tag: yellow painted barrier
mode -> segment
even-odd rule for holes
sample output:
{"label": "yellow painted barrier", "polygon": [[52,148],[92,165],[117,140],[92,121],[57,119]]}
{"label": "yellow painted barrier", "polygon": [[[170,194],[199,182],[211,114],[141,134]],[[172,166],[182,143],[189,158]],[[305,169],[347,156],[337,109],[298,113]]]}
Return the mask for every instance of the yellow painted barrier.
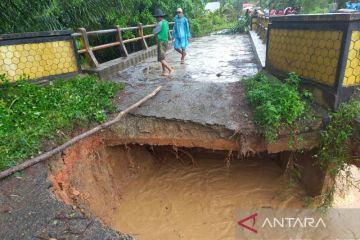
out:
{"label": "yellow painted barrier", "polygon": [[341,103],[348,100],[353,92],[354,86],[360,86],[360,14],[321,14],[319,15],[301,15],[279,16],[271,17],[268,29],[266,65],[266,69],[270,72],[280,77],[284,77],[290,72],[294,72],[302,78],[302,85],[310,90],[314,93],[315,100],[322,105],[337,109]]}
{"label": "yellow painted barrier", "polygon": [[10,81],[15,81],[25,75],[32,80],[37,79],[44,79],[72,75],[78,73],[80,68],[74,46],[74,42],[69,32],[51,32],[51,34],[41,33],[0,35],[0,74],[5,74]]}
{"label": "yellow painted barrier", "polygon": [[352,34],[350,45],[348,53],[348,58],[347,58],[345,74],[343,84],[345,86],[351,86],[360,85],[360,31],[353,31]]}

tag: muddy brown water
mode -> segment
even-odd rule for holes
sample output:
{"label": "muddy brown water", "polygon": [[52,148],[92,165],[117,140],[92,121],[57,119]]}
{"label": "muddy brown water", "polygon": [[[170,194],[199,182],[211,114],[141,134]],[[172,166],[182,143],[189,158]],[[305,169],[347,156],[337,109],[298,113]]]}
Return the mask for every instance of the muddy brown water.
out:
{"label": "muddy brown water", "polygon": [[131,234],[141,239],[234,239],[236,223],[235,218],[236,209],[241,208],[274,207],[298,207],[302,204],[295,196],[287,199],[280,199],[280,189],[287,188],[287,181],[282,176],[282,172],[275,162],[268,159],[258,158],[239,160],[233,160],[229,168],[225,167],[224,159],[226,155],[219,153],[212,155],[208,153],[197,153],[194,157],[199,167],[185,166],[174,157],[170,155],[166,156],[166,162],[152,169],[138,177],[128,185],[124,189],[119,208],[114,211],[115,218],[111,225],[114,229]]}
{"label": "muddy brown water", "polygon": [[[227,152],[198,149],[177,149],[173,147],[156,147],[132,145],[128,146],[98,147],[93,141],[88,143],[83,143],[81,148],[68,153],[63,159],[66,166],[72,166],[57,174],[54,178],[68,178],[70,187],[70,194],[80,208],[84,208],[96,215],[102,222],[116,230],[133,235],[138,239],[150,240],[155,239],[235,239],[236,220],[235,216],[237,209],[243,208],[252,209],[264,207],[269,208],[303,208],[306,195],[300,186],[288,191],[288,180],[274,157],[266,156],[238,159],[235,153],[229,158]],[[335,201],[336,207],[356,207],[359,197],[355,194],[340,201]],[[226,159],[230,159],[230,168],[226,167]],[[90,147],[94,150],[89,152],[84,150]]]}

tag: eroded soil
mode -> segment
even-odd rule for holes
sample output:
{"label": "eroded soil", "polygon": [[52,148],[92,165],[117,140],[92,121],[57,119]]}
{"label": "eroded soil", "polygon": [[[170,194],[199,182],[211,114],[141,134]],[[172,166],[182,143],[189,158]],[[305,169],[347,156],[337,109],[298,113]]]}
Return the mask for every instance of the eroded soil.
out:
{"label": "eroded soil", "polygon": [[296,195],[289,195],[284,190],[288,185],[288,181],[279,165],[275,159],[263,157],[243,158],[235,152],[206,150],[196,148],[190,149],[167,146],[158,147],[150,145],[124,145],[108,147],[98,138],[88,139],[66,151],[62,157],[63,161],[53,162],[51,169],[51,176],[54,193],[69,204],[74,205],[86,212],[91,212],[107,225],[116,230],[128,233],[140,239],[233,239],[236,223],[234,219],[237,208],[275,207],[301,207],[303,203],[301,199],[305,194],[301,188],[296,189]]}

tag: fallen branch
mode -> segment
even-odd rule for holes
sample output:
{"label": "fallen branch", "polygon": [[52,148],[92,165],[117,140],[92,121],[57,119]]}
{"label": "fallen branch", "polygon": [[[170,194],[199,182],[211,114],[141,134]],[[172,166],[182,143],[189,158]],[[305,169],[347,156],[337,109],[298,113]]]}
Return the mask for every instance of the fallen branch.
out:
{"label": "fallen branch", "polygon": [[34,158],[26,160],[22,163],[8,169],[4,171],[0,172],[0,179],[4,178],[16,172],[21,171],[27,168],[47,159],[61,152],[65,149],[76,143],[84,138],[92,135],[99,131],[108,127],[116,123],[122,119],[127,113],[138,107],[145,102],[154,96],[159,92],[162,87],[159,86],[151,93],[137,102],[126,109],[120,112],[114,119],[104,123],[100,125],[73,138],[67,142],[49,151]]}

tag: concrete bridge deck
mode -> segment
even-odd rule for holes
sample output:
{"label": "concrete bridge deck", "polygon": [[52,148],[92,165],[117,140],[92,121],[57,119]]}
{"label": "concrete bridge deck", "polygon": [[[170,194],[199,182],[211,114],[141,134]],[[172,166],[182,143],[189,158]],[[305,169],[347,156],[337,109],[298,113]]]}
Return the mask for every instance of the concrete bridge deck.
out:
{"label": "concrete bridge deck", "polygon": [[160,77],[161,69],[160,65],[155,58],[151,58],[137,65],[119,73],[113,77],[116,81],[124,82],[126,87],[118,107],[123,109],[153,90],[157,85],[162,85],[163,89],[157,96],[135,111],[136,115],[151,116],[168,119],[175,119],[194,122],[202,124],[220,125],[232,130],[253,132],[256,128],[251,118],[251,114],[245,103],[243,90],[239,83],[240,79],[255,75],[258,71],[258,65],[251,44],[249,35],[214,35],[197,39],[190,44],[185,64],[180,64],[180,54],[172,50],[167,53],[167,60],[175,70],[174,74],[169,77]]}

